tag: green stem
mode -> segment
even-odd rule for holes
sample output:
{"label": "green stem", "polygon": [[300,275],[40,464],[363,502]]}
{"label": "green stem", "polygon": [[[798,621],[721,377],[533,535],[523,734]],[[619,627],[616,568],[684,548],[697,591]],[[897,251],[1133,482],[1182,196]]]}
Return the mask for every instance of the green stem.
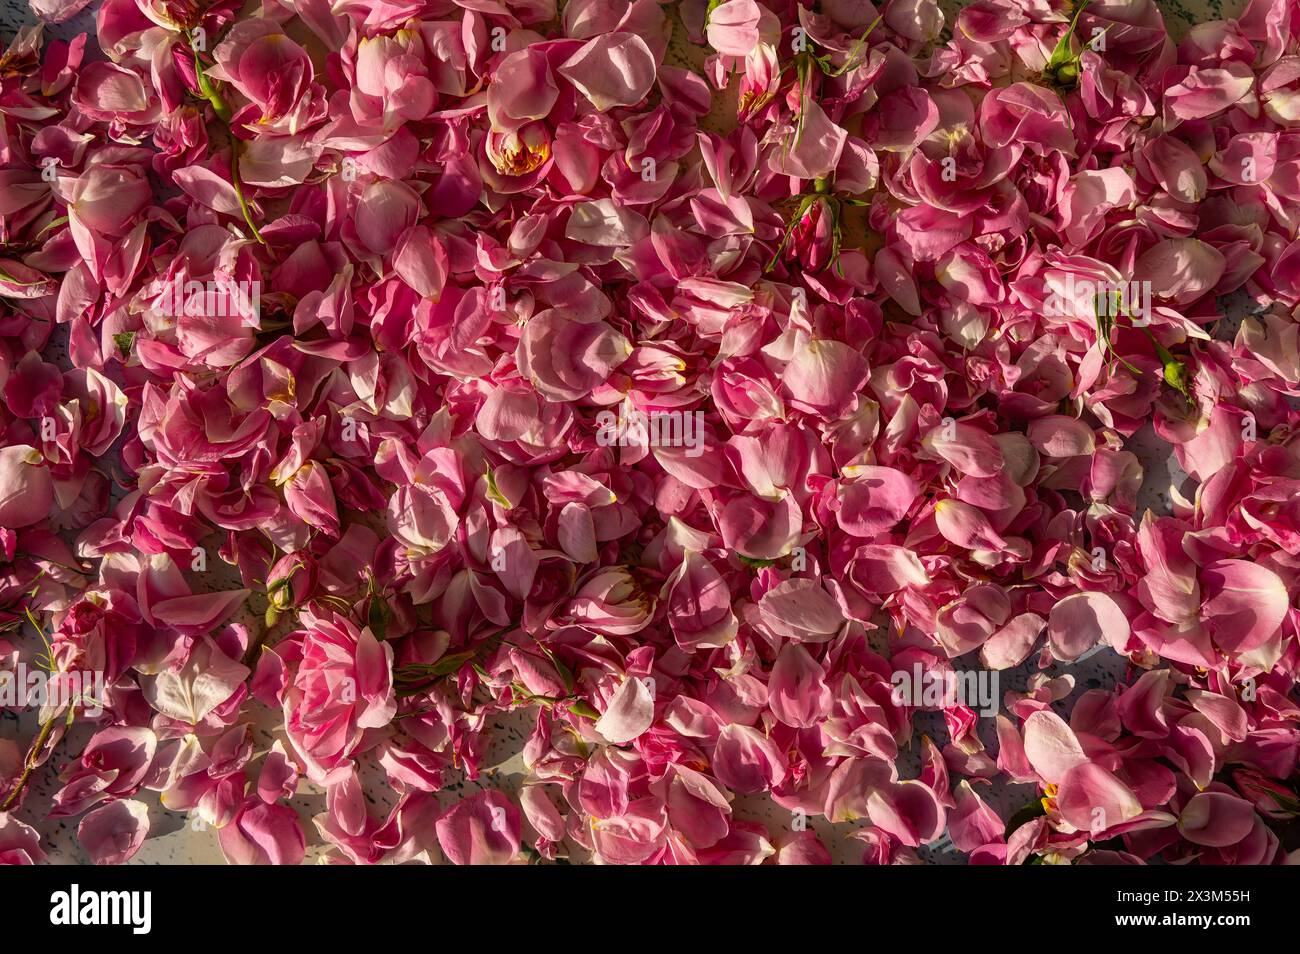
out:
{"label": "green stem", "polygon": [[197,81],[202,94],[211,104],[217,117],[228,125],[233,115],[229,106],[219,92],[206,75],[196,50],[195,55],[195,66]]}
{"label": "green stem", "polygon": [[232,133],[231,142],[231,179],[243,217],[256,240],[263,245],[267,244],[253,220],[249,206],[246,201],[242,189],[239,172],[239,158],[240,142]]}
{"label": "green stem", "polygon": [[849,51],[845,62],[840,67],[832,69],[827,67],[826,57],[817,58],[818,64],[826,75],[833,78],[841,76],[850,69],[859,65],[856,61],[858,54],[865,44],[868,38],[875,29],[883,20],[883,16],[878,16],[869,26],[862,36],[857,39]]}
{"label": "green stem", "polygon": [[[196,78],[201,94],[212,106],[215,114],[228,128],[234,113],[218,89],[205,73],[198,50],[194,46],[193,36],[188,36],[194,56]],[[232,183],[242,215],[254,238],[261,244],[267,244],[257,228],[243,192],[239,171],[240,139],[230,130],[231,149],[230,174]]]}

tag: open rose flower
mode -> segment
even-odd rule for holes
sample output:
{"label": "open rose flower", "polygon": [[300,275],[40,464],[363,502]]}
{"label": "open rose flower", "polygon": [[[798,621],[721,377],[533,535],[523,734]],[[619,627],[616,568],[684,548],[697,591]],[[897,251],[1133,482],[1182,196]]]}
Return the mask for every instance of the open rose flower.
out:
{"label": "open rose flower", "polygon": [[392,647],[377,640],[369,628],[359,628],[344,617],[304,612],[299,618],[304,627],[290,636],[277,653],[292,665],[292,678],[283,690],[284,725],[295,751],[303,760],[310,778],[323,783],[335,772],[346,769],[349,758],[363,742],[366,730],[386,727],[396,713],[392,671],[393,655]]}

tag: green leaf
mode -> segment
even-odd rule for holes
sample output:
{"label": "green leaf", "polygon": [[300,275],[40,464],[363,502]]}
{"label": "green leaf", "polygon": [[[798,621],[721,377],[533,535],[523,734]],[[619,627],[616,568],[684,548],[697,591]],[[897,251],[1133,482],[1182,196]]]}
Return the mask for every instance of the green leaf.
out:
{"label": "green leaf", "polygon": [[477,650],[467,650],[461,652],[445,655],[439,659],[429,667],[430,674],[437,676],[443,676],[458,672],[462,666],[476,655]]}
{"label": "green leaf", "polygon": [[487,496],[492,500],[507,510],[513,509],[513,505],[500,491],[495,481],[493,471],[489,468],[485,474],[488,486],[487,492]]}
{"label": "green leaf", "polygon": [[122,359],[125,360],[129,357],[133,344],[135,332],[122,332],[117,333],[112,336],[115,345]]}
{"label": "green leaf", "polygon": [[47,233],[69,222],[69,216],[61,216],[51,220],[42,228],[35,238],[39,240]]}
{"label": "green leaf", "polygon": [[0,268],[0,283],[11,285],[17,287],[34,287],[42,285],[46,283],[48,279],[43,277],[39,280],[34,282],[26,282],[15,278],[2,268]]}
{"label": "green leaf", "polygon": [[392,615],[386,601],[377,594],[372,594],[367,616],[367,624],[378,640],[385,640],[389,621]]}
{"label": "green leaf", "polygon": [[1185,365],[1179,361],[1174,360],[1164,364],[1163,373],[1165,382],[1185,396],[1189,396],[1189,373]]}
{"label": "green leaf", "polygon": [[1079,59],[1071,51],[1071,41],[1076,30],[1079,17],[1086,8],[1090,0],[1082,0],[1075,12],[1069,26],[1058,41],[1048,62],[1045,72],[1055,73],[1063,66]]}
{"label": "green leaf", "polygon": [[560,677],[567,692],[572,693],[575,683],[575,678],[572,672],[549,648],[538,642],[538,646],[547,657],[555,668]]}
{"label": "green leaf", "polygon": [[1023,806],[1013,814],[1006,827],[1004,837],[1009,838],[1015,831],[1035,818],[1046,814],[1046,810],[1040,798],[1035,800]]}
{"label": "green leaf", "polygon": [[600,713],[583,700],[575,700],[569,706],[570,711],[577,715],[587,718],[596,719],[600,719]]}
{"label": "green leaf", "polygon": [[1163,369],[1163,377],[1166,383],[1177,390],[1185,396],[1190,396],[1190,373],[1185,364],[1177,358],[1170,352],[1148,331],[1148,335],[1153,343],[1157,358],[1161,361]]}
{"label": "green leaf", "polygon": [[1089,0],[1081,0],[1067,29],[1058,41],[1043,71],[1045,77],[1050,79],[1060,86],[1066,88],[1071,88],[1077,84],[1080,70],[1079,63],[1080,54],[1073,52],[1072,43],[1079,18],[1088,5]]}
{"label": "green leaf", "polygon": [[1285,813],[1295,816],[1300,816],[1300,798],[1287,796],[1276,792],[1270,792],[1266,795],[1273,802],[1277,809]]}
{"label": "green leaf", "polygon": [[395,667],[394,672],[396,678],[402,682],[427,681],[436,677],[449,675],[457,671],[477,654],[474,649],[443,656],[433,663],[410,663]]}

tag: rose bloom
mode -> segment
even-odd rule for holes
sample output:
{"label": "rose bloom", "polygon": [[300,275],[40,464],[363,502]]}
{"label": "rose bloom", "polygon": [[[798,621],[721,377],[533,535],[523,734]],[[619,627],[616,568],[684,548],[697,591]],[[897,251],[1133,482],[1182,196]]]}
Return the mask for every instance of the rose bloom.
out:
{"label": "rose bloom", "polygon": [[300,617],[306,628],[290,635],[286,641],[301,648],[301,659],[291,683],[286,688],[283,701],[286,730],[292,744],[305,763],[309,777],[320,784],[330,781],[362,742],[364,730],[386,726],[397,712],[392,675],[393,652],[390,645],[378,641],[369,628],[359,629],[349,620],[332,614],[320,616],[305,610]]}
{"label": "rose bloom", "polygon": [[797,262],[810,272],[818,272],[825,268],[834,256],[834,240],[835,212],[829,199],[819,197],[810,204],[794,227],[786,251],[786,259]]}
{"label": "rose bloom", "polygon": [[149,650],[148,628],[142,626],[138,607],[130,595],[112,588],[87,591],[71,605],[51,639],[51,653],[57,672],[103,672],[106,685],[114,682],[135,663],[142,650]]}
{"label": "rose bloom", "polygon": [[543,122],[531,122],[517,129],[488,132],[484,142],[484,149],[491,166],[483,170],[488,181],[499,191],[510,194],[523,191],[536,185],[550,170],[553,157],[551,132]]}
{"label": "rose bloom", "polygon": [[613,635],[631,635],[645,628],[653,618],[654,602],[642,589],[629,572],[621,567],[608,567],[597,571],[582,585],[569,606],[569,613],[574,623],[592,631]]}

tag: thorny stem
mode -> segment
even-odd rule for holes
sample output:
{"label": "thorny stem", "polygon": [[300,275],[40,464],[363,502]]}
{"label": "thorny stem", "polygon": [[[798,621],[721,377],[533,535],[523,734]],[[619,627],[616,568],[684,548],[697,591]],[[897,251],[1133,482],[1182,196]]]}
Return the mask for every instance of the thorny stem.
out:
{"label": "thorny stem", "polygon": [[[0,803],[0,812],[7,812],[17,800],[25,788],[38,765],[40,753],[44,749],[57,718],[56,715],[44,723],[25,756],[23,770],[6,797],[3,803]],[[28,619],[46,644],[48,653],[50,650],[43,631],[29,608],[23,607]]]}
{"label": "thorny stem", "polygon": [[[883,21],[883,16],[878,16],[855,42],[848,54],[845,62],[839,68],[832,68],[829,63],[829,55],[819,57],[810,52],[799,52],[794,59],[795,76],[800,107],[793,136],[784,143],[785,156],[801,141],[805,124],[806,104],[810,102],[814,65],[827,77],[838,77],[858,65],[857,58],[873,31]],[[805,197],[794,219],[796,223],[817,195],[830,195],[831,189],[828,177],[820,177],[814,180],[814,195]],[[783,235],[772,260],[765,269],[765,273],[774,268],[794,228],[793,223]],[[840,229],[837,215],[835,226],[835,243],[832,255],[836,260],[837,271],[843,275],[838,260]],[[710,4],[710,14],[716,4]]]}
{"label": "thorny stem", "polygon": [[47,741],[56,719],[52,718],[43,724],[40,731],[28,751],[24,764],[23,771],[0,807],[0,812],[7,812],[16,801],[28,783],[32,774],[36,769],[39,756]]}

